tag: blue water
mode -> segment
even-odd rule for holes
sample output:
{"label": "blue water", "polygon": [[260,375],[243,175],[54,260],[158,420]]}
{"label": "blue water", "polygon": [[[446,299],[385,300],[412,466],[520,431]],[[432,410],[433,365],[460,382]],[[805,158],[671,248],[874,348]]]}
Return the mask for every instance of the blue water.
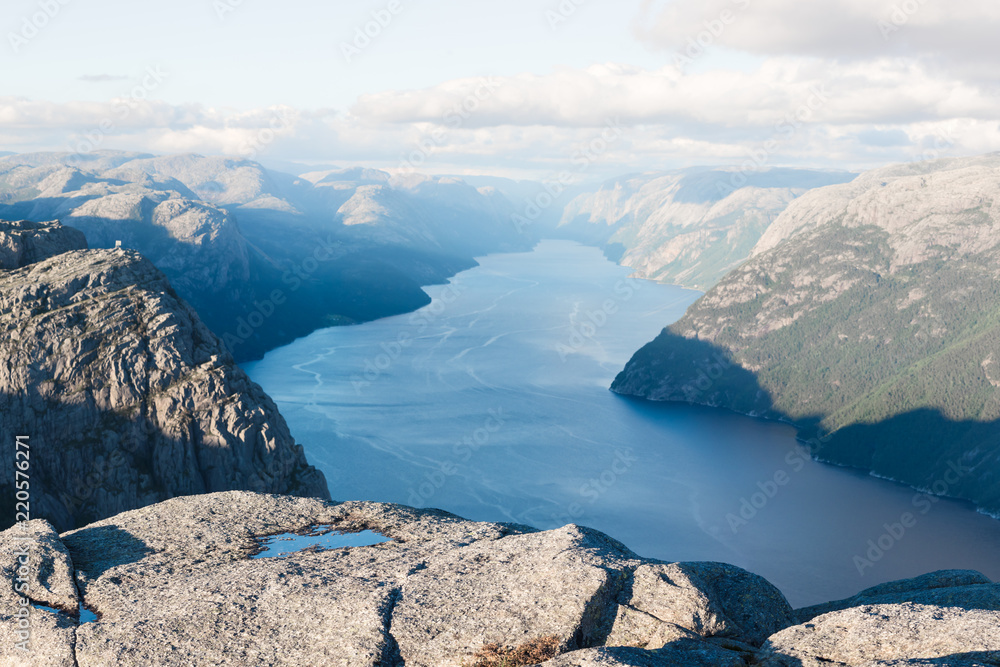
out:
{"label": "blue water", "polygon": [[[85,608],[82,602],[79,606],[79,624],[83,624],[96,622],[98,619],[95,613]],[[42,605],[33,603],[32,606],[37,609],[54,614],[59,614],[63,612],[56,609]]]}
{"label": "blue water", "polygon": [[[384,501],[441,508],[474,520],[521,522],[546,529],[572,522],[595,527],[621,540],[640,555],[668,560],[715,560],[733,563],[769,578],[797,606],[845,597],[874,584],[945,568],[973,568],[1000,579],[1000,522],[975,512],[966,504],[944,500],[926,506],[912,489],[858,472],[811,462],[799,452],[792,427],[701,407],[649,403],[616,396],[607,387],[635,351],[682,314],[700,293],[675,287],[628,279],[629,271],[607,261],[598,250],[567,242],[546,241],[529,253],[488,256],[446,285],[426,288],[434,302],[420,311],[356,326],[321,330],[244,367],[277,402],[310,461],[325,472],[334,499]],[[908,512],[914,518],[901,534],[896,526]]]}
{"label": "blue water", "polygon": [[388,542],[389,538],[369,530],[352,533],[347,533],[331,531],[329,526],[319,526],[308,534],[288,533],[258,538],[262,551],[252,557],[256,559],[263,558],[286,557],[292,554],[308,549],[325,550],[354,547],[370,546]]}
{"label": "blue water", "polygon": [[98,618],[95,613],[85,608],[81,602],[79,610],[79,621],[80,625],[88,623],[97,622]]}

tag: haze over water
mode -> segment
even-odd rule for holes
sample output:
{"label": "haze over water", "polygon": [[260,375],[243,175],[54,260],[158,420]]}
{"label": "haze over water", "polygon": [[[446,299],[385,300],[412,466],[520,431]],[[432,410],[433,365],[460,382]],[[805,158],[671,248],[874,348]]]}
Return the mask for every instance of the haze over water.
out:
{"label": "haze over water", "polygon": [[910,488],[847,469],[818,464],[802,456],[793,428],[708,408],[643,402],[614,395],[607,388],[633,353],[684,312],[700,293],[628,278],[630,271],[606,260],[598,250],[567,242],[545,241],[530,253],[488,256],[446,285],[426,288],[435,302],[419,311],[357,326],[326,329],[275,351],[244,369],[275,399],[310,461],[325,472],[334,499],[374,500],[445,509],[470,519],[520,522],[547,529],[574,522],[607,532],[641,555],[670,561],[711,560],[730,562],[763,575],[782,589],[794,607],[845,597],[878,583],[939,569],[972,568],[1000,580],[1000,523],[959,502],[925,498]]}

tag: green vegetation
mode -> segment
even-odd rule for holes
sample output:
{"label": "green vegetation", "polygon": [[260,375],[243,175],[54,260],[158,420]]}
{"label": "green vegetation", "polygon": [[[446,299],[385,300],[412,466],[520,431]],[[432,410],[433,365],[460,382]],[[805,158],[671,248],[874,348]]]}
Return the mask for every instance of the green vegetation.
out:
{"label": "green vegetation", "polygon": [[[703,238],[701,242],[680,255],[673,261],[664,265],[651,277],[659,282],[684,285],[699,290],[708,290],[730,271],[746,260],[755,245],[777,214],[758,213],[741,220],[739,214],[733,213],[713,221],[711,226],[700,228],[696,233]],[[679,236],[684,230],[674,229],[675,234]]]}

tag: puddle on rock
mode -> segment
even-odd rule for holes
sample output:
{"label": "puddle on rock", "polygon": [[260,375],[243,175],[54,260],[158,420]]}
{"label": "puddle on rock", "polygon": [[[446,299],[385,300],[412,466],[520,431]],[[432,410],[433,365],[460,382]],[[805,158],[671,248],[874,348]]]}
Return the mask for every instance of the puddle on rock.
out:
{"label": "puddle on rock", "polygon": [[55,614],[63,613],[59,610],[39,604],[31,603],[33,608]]}
{"label": "puddle on rock", "polygon": [[79,609],[79,621],[80,625],[88,623],[95,622],[98,620],[97,615],[93,612],[89,610],[84,607],[82,602]]}
{"label": "puddle on rock", "polygon": [[343,548],[371,546],[391,541],[391,539],[371,530],[345,533],[333,530],[331,525],[314,527],[309,534],[288,533],[255,538],[263,550],[251,558],[281,558],[306,550],[322,551]]}
{"label": "puddle on rock", "polygon": [[[98,619],[95,613],[87,610],[81,602],[79,609],[79,624],[83,624],[97,621]],[[55,614],[65,613],[64,612],[44,605],[32,603],[33,608]]]}

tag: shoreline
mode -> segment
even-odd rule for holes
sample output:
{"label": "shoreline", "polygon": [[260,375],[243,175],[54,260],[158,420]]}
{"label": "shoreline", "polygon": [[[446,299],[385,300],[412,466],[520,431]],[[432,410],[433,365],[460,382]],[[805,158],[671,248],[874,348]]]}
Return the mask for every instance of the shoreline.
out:
{"label": "shoreline", "polygon": [[[815,462],[834,467],[858,471],[874,478],[913,490],[919,495],[924,495],[957,502],[968,505],[969,509],[996,520],[1000,521],[1000,510],[995,511],[980,505],[976,501],[963,497],[936,493],[931,489],[926,489],[888,476],[873,469],[855,466],[829,459],[819,458],[809,446],[811,460]],[[760,413],[747,413],[724,406],[692,401],[658,400],[632,394],[623,393],[609,388],[612,393],[625,398],[642,401],[653,404],[668,404],[697,406],[716,410],[720,410],[752,419],[772,423],[783,424],[794,427],[798,432],[796,436],[796,441],[804,445],[808,446],[811,442],[801,437],[802,430],[806,427],[793,421],[779,418],[772,418]]]}

